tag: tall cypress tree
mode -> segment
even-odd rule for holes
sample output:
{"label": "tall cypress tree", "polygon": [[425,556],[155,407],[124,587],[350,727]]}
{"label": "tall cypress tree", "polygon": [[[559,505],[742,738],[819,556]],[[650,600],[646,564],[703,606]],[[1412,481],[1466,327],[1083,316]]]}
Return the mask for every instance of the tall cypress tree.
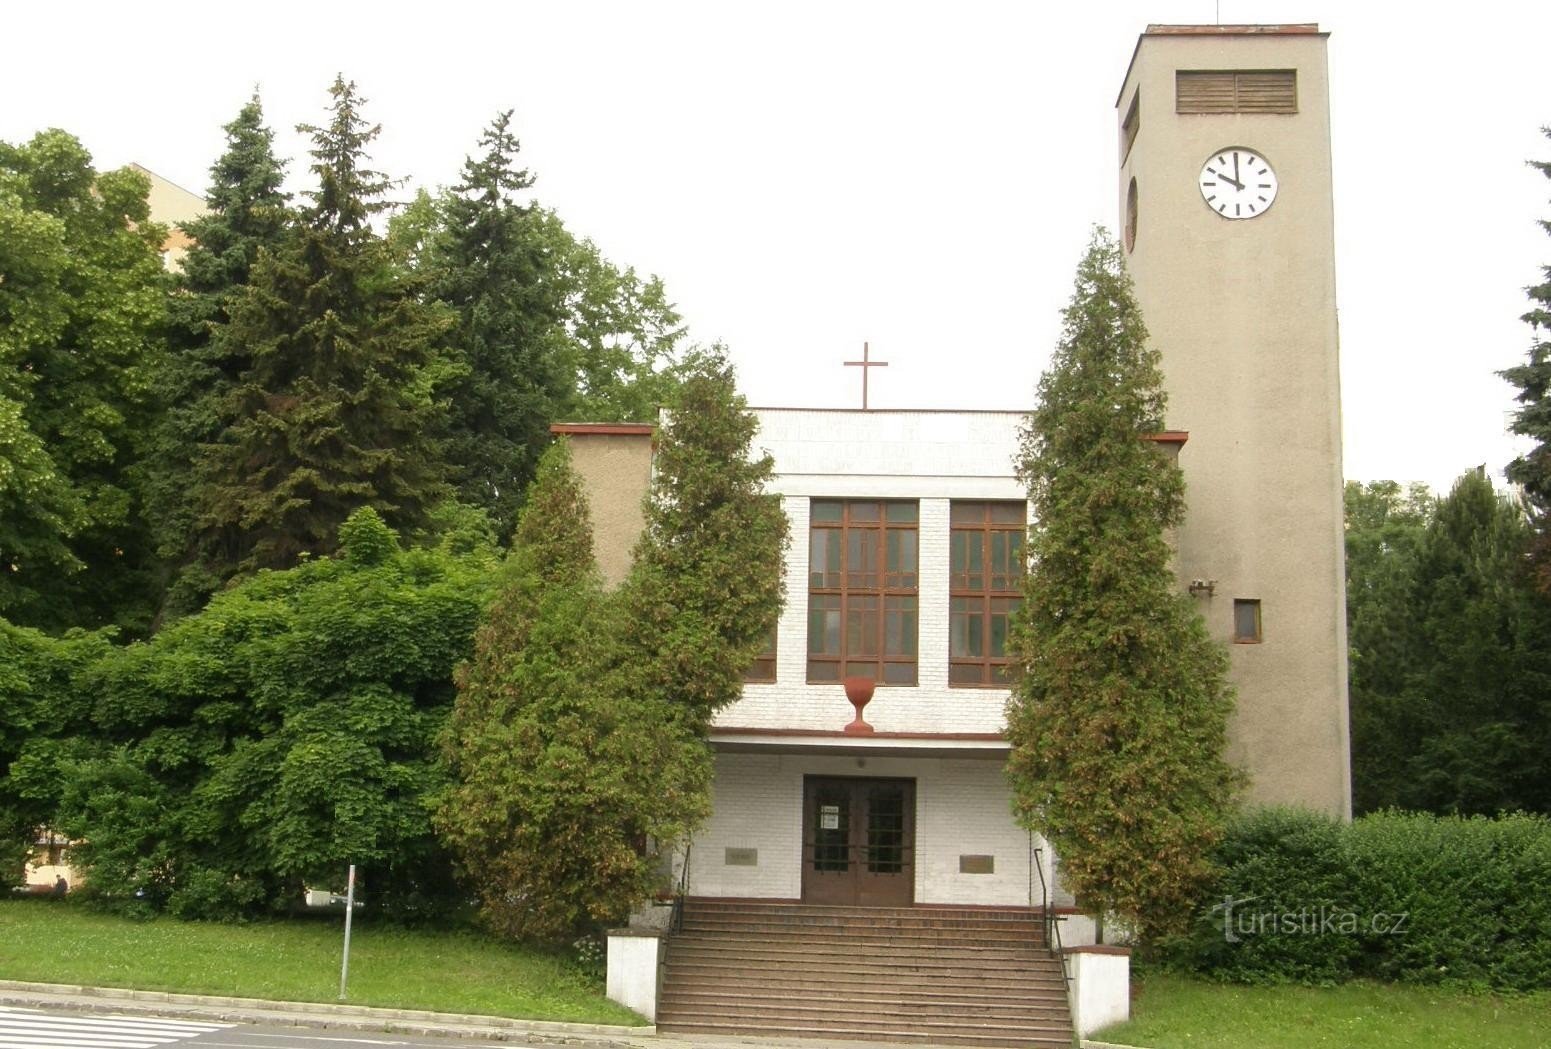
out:
{"label": "tall cypress tree", "polygon": [[273,155],[273,133],[264,123],[261,103],[256,93],[225,128],[227,149],[211,167],[206,214],[183,227],[194,242],[183,261],[178,293],[170,301],[170,352],[157,380],[158,393],[166,407],[149,466],[148,502],[161,556],[175,564],[178,575],[164,601],[163,612],[176,615],[198,607],[216,583],[190,555],[197,507],[188,481],[203,446],[217,441],[226,422],[222,407],[250,362],[242,343],[213,337],[227,323],[260,251],[278,252],[290,230],[289,196],[281,189],[285,164]]}
{"label": "tall cypress tree", "polygon": [[245,291],[230,307],[230,322],[216,334],[215,353],[249,363],[222,404],[225,425],[220,441],[203,449],[200,467],[198,542],[206,566],[216,577],[293,563],[300,554],[332,552],[339,525],[359,506],[374,506],[391,525],[408,530],[425,525],[430,509],[449,494],[435,436],[441,424],[437,391],[450,369],[434,348],[447,324],[444,312],[423,302],[370,221],[389,206],[383,198],[394,182],[368,166],[367,148],[381,130],[363,119],[355,86],[338,77],[332,87],[329,124],[298,127],[313,136],[311,170],[318,179],[295,235],[276,253],[260,250]]}
{"label": "tall cypress tree", "polygon": [[[1542,590],[1551,593],[1551,265],[1542,269],[1542,282],[1527,289],[1534,307],[1521,318],[1531,325],[1532,337],[1527,363],[1502,371],[1500,375],[1520,389],[1517,399],[1523,406],[1516,415],[1512,428],[1514,433],[1534,439],[1536,447],[1510,464],[1506,471],[1508,479],[1523,486],[1537,533],[1538,580]],[[1531,165],[1551,179],[1551,161],[1530,161]],[[1541,227],[1551,234],[1551,220],[1538,220]],[[1551,139],[1551,127],[1541,129]]]}
{"label": "tall cypress tree", "polygon": [[559,320],[559,298],[533,207],[518,202],[513,195],[533,185],[529,172],[516,166],[520,144],[510,129],[511,111],[500,113],[480,138],[481,156],[466,158],[462,180],[445,199],[443,234],[432,243],[430,293],[456,310],[459,319],[451,337],[455,358],[467,369],[450,389],[446,457],[457,473],[459,498],[489,511],[501,536],[509,535],[522,494],[549,439],[549,424],[573,384],[556,364],[549,334]]}
{"label": "tall cypress tree", "polygon": [[1030,562],[1011,645],[1020,671],[1008,703],[1009,777],[1020,822],[1046,836],[1061,857],[1064,882],[1086,906],[1130,919],[1151,932],[1184,921],[1209,870],[1207,855],[1221,832],[1237,777],[1223,757],[1232,702],[1225,650],[1213,640],[1173,574],[1165,531],[1182,520],[1185,505],[1182,472],[1145,438],[1162,429],[1166,402],[1157,352],[1151,348],[1118,247],[1100,230],[1081,263],[1059,345],[1038,388],[1038,405],[1025,423],[1016,467],[1028,486],[1034,517],[1029,533]]}

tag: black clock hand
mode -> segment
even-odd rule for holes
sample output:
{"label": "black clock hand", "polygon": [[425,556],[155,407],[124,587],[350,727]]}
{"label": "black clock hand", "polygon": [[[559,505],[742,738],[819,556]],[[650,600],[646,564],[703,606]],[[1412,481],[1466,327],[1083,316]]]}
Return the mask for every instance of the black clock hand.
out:
{"label": "black clock hand", "polygon": [[[1240,162],[1239,155],[1235,150],[1234,156],[1235,180],[1238,180],[1240,170],[1239,166]],[[1241,182],[1235,181],[1235,184],[1241,191],[1243,187]]]}

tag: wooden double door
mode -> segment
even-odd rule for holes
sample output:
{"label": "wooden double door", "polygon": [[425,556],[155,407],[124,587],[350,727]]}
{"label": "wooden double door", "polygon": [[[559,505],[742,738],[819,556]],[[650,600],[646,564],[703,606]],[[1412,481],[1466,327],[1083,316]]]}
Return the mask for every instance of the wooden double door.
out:
{"label": "wooden double door", "polygon": [[907,906],[913,903],[914,867],[915,781],[904,779],[807,776],[804,783],[802,899],[808,903],[859,906]]}

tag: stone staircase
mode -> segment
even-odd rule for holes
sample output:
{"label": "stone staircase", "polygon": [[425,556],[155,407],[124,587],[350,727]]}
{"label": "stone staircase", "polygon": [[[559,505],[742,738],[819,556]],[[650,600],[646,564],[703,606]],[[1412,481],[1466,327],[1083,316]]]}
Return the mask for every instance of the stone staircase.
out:
{"label": "stone staircase", "polygon": [[682,931],[669,939],[657,1025],[664,1032],[881,1040],[946,1045],[1011,1046],[1070,1049],[1074,1041],[1061,963],[1045,949],[1042,923],[1034,910],[948,907],[858,908],[689,898],[684,905]]}

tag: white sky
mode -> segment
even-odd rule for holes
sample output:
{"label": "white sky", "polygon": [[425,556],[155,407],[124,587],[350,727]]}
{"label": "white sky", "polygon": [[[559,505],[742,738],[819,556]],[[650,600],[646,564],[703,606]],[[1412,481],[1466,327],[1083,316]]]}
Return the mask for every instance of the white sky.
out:
{"label": "white sky", "polygon": [[[873,371],[873,407],[1025,408],[1049,353],[1090,223],[1117,224],[1115,96],[1138,34],[1148,22],[1215,22],[1214,0],[1068,4],[788,2],[307,3],[10,4],[0,20],[0,139],[17,142],[50,125],[77,133],[104,168],[134,161],[201,193],[228,122],[257,83],[296,188],[307,180],[300,122],[322,123],[327,87],[337,70],[357,81],[382,132],[376,166],[424,186],[450,183],[494,112],[510,106],[538,197],[615,261],[662,275],[697,341],[728,343],[752,404],[844,407],[859,404],[859,370],[842,368],[867,339],[888,368]],[[1439,488],[1482,461],[1497,475],[1516,447],[1505,431],[1514,392],[1493,373],[1526,357],[1525,288],[1551,260],[1551,240],[1533,222],[1551,216],[1551,184],[1524,161],[1551,158],[1551,88],[1543,53],[1551,34],[1551,3],[1220,2],[1222,22],[1318,21],[1329,32],[1347,478],[1424,480]]]}

